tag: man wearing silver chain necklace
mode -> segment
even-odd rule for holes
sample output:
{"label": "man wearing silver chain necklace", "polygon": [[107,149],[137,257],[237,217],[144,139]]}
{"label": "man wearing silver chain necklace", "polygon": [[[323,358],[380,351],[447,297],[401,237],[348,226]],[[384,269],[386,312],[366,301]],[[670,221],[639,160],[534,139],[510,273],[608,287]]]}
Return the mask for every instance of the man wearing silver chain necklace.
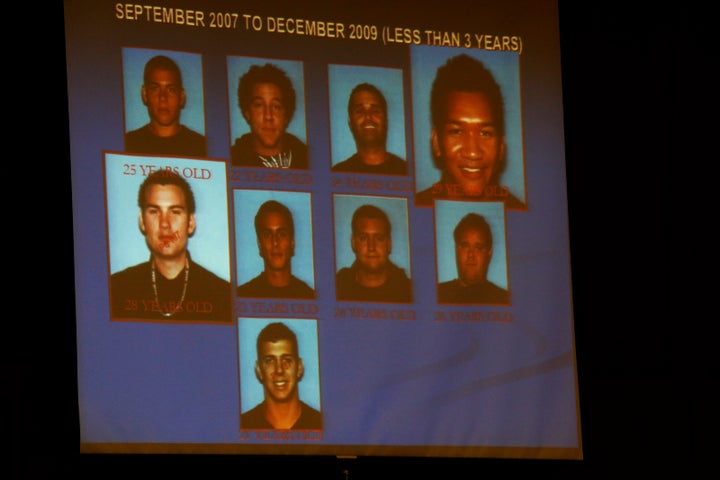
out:
{"label": "man wearing silver chain necklace", "polygon": [[149,260],[110,275],[111,314],[113,318],[146,319],[211,322],[232,322],[232,316],[230,283],[216,275],[192,260],[187,243],[197,229],[195,194],[186,180],[175,172],[168,170],[159,170],[148,175],[140,186],[138,195],[139,217],[139,228],[151,253]]}
{"label": "man wearing silver chain necklace", "polygon": [[286,130],[296,110],[296,94],[290,79],[284,71],[273,64],[268,63],[262,66],[254,65],[240,78],[238,86],[238,103],[243,117],[250,127],[250,132],[236,139],[231,148],[231,166],[290,169],[309,169],[307,145]]}

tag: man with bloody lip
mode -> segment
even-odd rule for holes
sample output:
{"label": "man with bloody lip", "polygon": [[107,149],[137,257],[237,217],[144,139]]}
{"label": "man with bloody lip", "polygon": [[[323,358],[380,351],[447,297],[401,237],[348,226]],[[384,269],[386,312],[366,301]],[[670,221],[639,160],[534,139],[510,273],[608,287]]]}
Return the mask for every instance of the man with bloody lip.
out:
{"label": "man with bloody lip", "polygon": [[386,145],[388,130],[387,102],[381,91],[374,85],[367,83],[360,83],[352,90],[348,103],[348,124],[356,144],[357,152],[347,159],[332,167],[333,172],[371,173],[376,174],[407,175],[407,162],[387,150]]}
{"label": "man with bloody lip", "polygon": [[508,187],[499,183],[506,164],[505,126],[504,103],[500,87],[489,70],[479,61],[468,55],[462,54],[451,58],[439,68],[432,86],[430,103],[431,117],[431,147],[435,164],[441,171],[441,180],[415,195],[415,205],[432,206],[434,199],[451,199],[473,201],[502,201],[508,209],[525,209],[524,204],[509,191]]}
{"label": "man with bloody lip", "polygon": [[183,177],[171,170],[156,170],[145,178],[140,186],[137,199],[139,208],[138,225],[150,252],[149,260],[112,274],[110,280],[111,314],[113,318],[222,322],[231,323],[231,284],[192,260],[188,247],[189,240],[195,233],[197,226],[195,197],[190,185]]}
{"label": "man with bloody lip", "polygon": [[257,357],[254,368],[256,378],[263,385],[264,400],[253,408],[241,414],[240,425],[242,429],[313,430],[322,429],[322,416],[320,412],[301,400],[299,394],[299,383],[304,375],[304,365],[299,353],[297,336],[289,327],[280,322],[273,322],[264,327],[260,332],[256,341]]}

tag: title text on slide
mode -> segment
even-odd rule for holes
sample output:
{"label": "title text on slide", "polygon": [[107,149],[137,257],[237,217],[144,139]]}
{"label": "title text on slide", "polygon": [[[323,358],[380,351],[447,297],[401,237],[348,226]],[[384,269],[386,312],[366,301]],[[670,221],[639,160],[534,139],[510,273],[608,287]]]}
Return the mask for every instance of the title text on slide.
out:
{"label": "title text on slide", "polygon": [[224,11],[211,11],[130,3],[115,3],[115,16],[117,20],[138,21],[202,28],[225,29],[241,29],[246,31],[340,39],[374,41],[381,41],[384,45],[405,44],[473,48],[486,50],[522,52],[522,38],[517,35],[500,35],[413,28],[400,26],[379,26],[371,24],[348,23],[310,19],[275,16],[263,16],[252,14]]}

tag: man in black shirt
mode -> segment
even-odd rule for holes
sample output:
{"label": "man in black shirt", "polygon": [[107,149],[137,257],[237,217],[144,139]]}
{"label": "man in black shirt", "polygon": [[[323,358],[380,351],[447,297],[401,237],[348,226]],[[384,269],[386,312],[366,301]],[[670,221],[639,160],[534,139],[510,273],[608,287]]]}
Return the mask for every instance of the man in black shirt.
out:
{"label": "man in black shirt", "polygon": [[295,252],[294,223],[291,211],[283,204],[275,200],[268,200],[261,205],[255,216],[255,228],[257,239],[258,252],[264,263],[264,270],[254,278],[237,288],[237,297],[258,297],[315,299],[315,291],[304,282],[292,274],[291,262]]}
{"label": "man in black shirt", "polygon": [[405,271],[390,260],[392,249],[392,239],[391,224],[386,212],[374,205],[362,205],[354,213],[352,219],[351,247],[355,255],[355,260],[351,266],[340,269],[336,275],[336,295],[338,300],[389,302],[408,303],[412,302],[412,283]]}
{"label": "man in black shirt", "polygon": [[508,305],[510,301],[509,292],[488,280],[487,275],[493,252],[493,238],[491,228],[483,216],[475,213],[469,213],[460,220],[453,231],[458,278],[438,284],[438,302],[442,303],[475,304],[489,304]]}
{"label": "man in black shirt", "polygon": [[337,172],[370,173],[380,174],[407,175],[407,161],[386,150],[386,145],[388,129],[387,102],[381,91],[374,85],[367,83],[360,83],[352,90],[348,103],[348,125],[353,135],[357,148],[357,152],[347,159],[333,166],[332,171]]}
{"label": "man in black shirt", "polygon": [[268,63],[264,65],[254,65],[240,78],[237,91],[239,108],[251,131],[236,139],[231,148],[231,162],[233,166],[288,169],[309,169],[308,147],[297,137],[286,131],[296,111],[296,93],[291,81],[286,72],[273,64]]}
{"label": "man in black shirt", "polygon": [[145,64],[144,79],[141,89],[141,97],[149,116],[149,123],[125,134],[125,151],[135,153],[206,157],[207,153],[206,138],[180,123],[181,110],[186,106],[186,92],[183,86],[182,74],[176,62],[164,55],[159,55],[152,58]]}
{"label": "man in black shirt", "polygon": [[256,377],[263,386],[264,400],[254,407],[241,414],[240,425],[242,429],[315,430],[322,430],[322,416],[320,411],[300,400],[299,393],[299,383],[303,378],[305,367],[299,354],[297,337],[293,331],[283,323],[275,322],[269,324],[262,329],[256,341],[257,359],[254,369]]}
{"label": "man in black shirt", "polygon": [[232,322],[232,316],[230,283],[192,260],[188,247],[189,239],[194,235],[197,226],[195,197],[188,182],[172,170],[157,170],[147,176],[139,188],[138,203],[140,209],[139,226],[150,252],[149,260],[112,274],[110,280],[111,314],[113,318],[124,318],[218,322]]}

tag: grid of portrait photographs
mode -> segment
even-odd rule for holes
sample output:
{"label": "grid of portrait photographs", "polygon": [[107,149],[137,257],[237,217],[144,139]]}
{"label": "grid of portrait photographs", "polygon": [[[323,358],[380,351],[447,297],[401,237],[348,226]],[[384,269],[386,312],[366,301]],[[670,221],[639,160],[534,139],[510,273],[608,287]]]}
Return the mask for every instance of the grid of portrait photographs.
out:
{"label": "grid of portrait photographs", "polygon": [[[309,144],[304,61],[227,55],[227,114],[232,143],[225,158],[207,157],[208,139],[218,138],[205,128],[202,54],[128,47],[122,48],[125,119],[125,151],[106,153],[106,182],[111,274],[162,257],[176,256],[181,265],[193,244],[195,268],[206,268],[228,283],[233,277],[238,298],[315,298],[315,248],[335,244],[336,300],[412,303],[410,210],[432,208],[439,284],[455,279],[455,303],[509,305],[509,283],[505,253],[505,208],[523,211],[525,204],[517,54],[461,52],[439,48],[411,49],[409,69],[327,63],[327,110],[323,128],[329,129],[329,145]],[[149,228],[129,229],[138,213],[144,218],[146,208],[136,201],[142,180],[159,171],[184,178],[193,194],[192,231],[169,224],[155,251]],[[126,306],[117,317],[165,320],[228,321],[203,315],[203,309],[185,296],[183,305],[181,283],[168,291],[181,294],[158,297],[157,281],[145,292],[115,292],[112,300]],[[472,238],[478,244],[466,253],[474,258],[476,249],[485,253],[474,274],[466,274],[458,262],[477,262],[458,258],[452,234],[459,211],[490,219],[489,228]],[[285,247],[263,246],[257,209],[268,201],[287,211],[272,215],[285,217],[277,227],[287,235]],[[313,229],[313,201],[331,205],[333,229]],[[423,112],[432,94],[436,112],[406,123],[405,110]],[[504,291],[502,301],[472,291],[489,282]],[[430,93],[434,73],[450,68],[446,87],[436,81],[437,91]],[[182,240],[182,252],[162,253],[172,235]],[[468,66],[477,68],[476,91],[467,93],[467,77]],[[299,282],[313,292],[306,297],[288,287]],[[404,75],[417,75],[411,95],[405,88]],[[354,214],[368,214],[361,231]],[[397,275],[405,279],[406,286],[391,282]],[[229,304],[234,300],[228,295],[216,301]],[[206,310],[229,310],[213,303]],[[254,278],[251,291],[240,286]],[[407,138],[429,140],[407,145]],[[313,179],[328,178],[330,187]],[[492,65],[503,86],[485,64]],[[325,297],[333,296],[333,290],[319,293]],[[498,96],[491,100],[486,88]],[[198,314],[175,316],[193,310]],[[227,184],[231,198],[223,195]],[[413,98],[413,110],[405,104]],[[174,279],[180,270],[171,268]]]}
{"label": "grid of portrait photographs", "polygon": [[[101,45],[114,60],[119,107],[113,133],[106,130],[73,154],[73,166],[99,163],[104,202],[86,207],[103,218],[105,245],[87,255],[104,258],[108,272],[100,278],[81,269],[77,288],[92,282],[93,310],[109,321],[90,324],[80,311],[78,334],[120,353],[121,360],[97,353],[104,380],[81,367],[81,434],[83,451],[94,452],[118,443],[128,452],[136,442],[173,453],[173,444],[218,444],[217,451],[244,453],[369,453],[381,445],[400,455],[481,456],[523,456],[530,446],[536,455],[575,459],[580,452],[573,347],[562,174],[532,180],[527,163],[520,51],[468,48],[460,44],[354,45],[327,36],[310,38],[254,33],[261,41],[216,42],[211,31],[156,36],[165,24],[134,31],[122,21],[136,12],[124,9],[109,30],[129,31]],[[547,401],[543,418],[516,403],[519,396]],[[203,421],[183,428],[176,424],[183,412],[202,412]],[[99,106],[89,106],[70,129],[73,137]],[[122,367],[137,373],[110,387]],[[548,234],[533,230],[540,221],[558,226]],[[137,399],[129,404],[114,396],[118,388]],[[84,50],[69,41],[70,59]],[[537,255],[538,250],[558,249],[556,256]],[[155,402],[173,396],[172,409]],[[71,75],[70,104],[78,99]],[[162,365],[156,360],[158,348],[166,356]],[[536,289],[538,277],[551,279]],[[443,412],[427,426],[428,416]],[[83,227],[75,248],[82,247]]]}

